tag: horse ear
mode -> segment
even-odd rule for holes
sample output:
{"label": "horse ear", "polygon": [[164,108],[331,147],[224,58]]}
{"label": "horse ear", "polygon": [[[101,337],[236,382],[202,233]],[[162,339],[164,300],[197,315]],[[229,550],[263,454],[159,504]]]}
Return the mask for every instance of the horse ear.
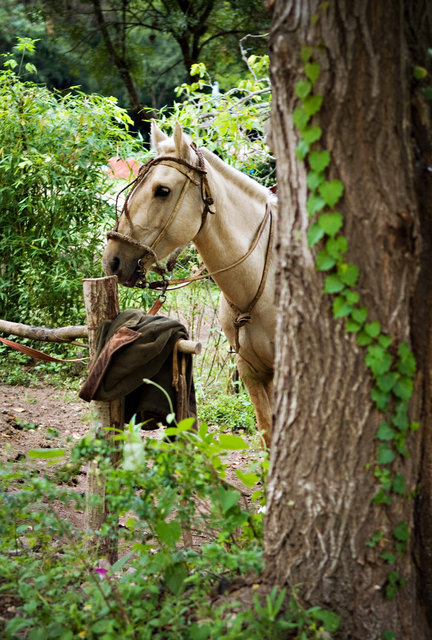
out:
{"label": "horse ear", "polygon": [[183,132],[181,125],[176,121],[173,137],[178,157],[185,159],[187,159],[189,154],[189,142]]}
{"label": "horse ear", "polygon": [[160,144],[165,141],[168,137],[158,126],[155,120],[152,120],[151,127],[151,133],[150,140],[152,149],[157,150]]}

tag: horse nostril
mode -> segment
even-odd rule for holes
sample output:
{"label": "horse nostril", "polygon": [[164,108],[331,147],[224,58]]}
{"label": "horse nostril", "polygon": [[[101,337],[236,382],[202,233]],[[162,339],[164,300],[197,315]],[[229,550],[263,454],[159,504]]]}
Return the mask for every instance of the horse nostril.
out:
{"label": "horse nostril", "polygon": [[112,258],[109,264],[110,269],[113,275],[117,274],[119,270],[120,266],[120,261],[118,257],[113,257],[115,258]]}

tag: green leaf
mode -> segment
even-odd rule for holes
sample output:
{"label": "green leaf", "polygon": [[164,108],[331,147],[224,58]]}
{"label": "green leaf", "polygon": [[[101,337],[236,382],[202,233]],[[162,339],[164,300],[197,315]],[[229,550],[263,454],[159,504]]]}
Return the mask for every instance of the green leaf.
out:
{"label": "green leaf", "polygon": [[334,266],[336,262],[334,258],[327,253],[326,249],[321,250],[316,257],[316,266],[317,270],[321,271],[325,271],[330,269]]}
{"label": "green leaf", "polygon": [[319,189],[320,194],[324,199],[327,204],[332,207],[338,202],[342,195],[344,190],[343,184],[339,180],[335,179],[330,182],[327,181],[322,184]]}
{"label": "green leaf", "polygon": [[324,628],[328,633],[332,633],[336,632],[339,627],[340,623],[340,616],[331,611],[319,608],[312,611],[312,617],[319,620],[323,623]]}
{"label": "green leaf", "polygon": [[388,445],[383,443],[384,444],[379,445],[378,450],[378,464],[390,464],[395,458],[395,452]]}
{"label": "green leaf", "polygon": [[311,82],[302,80],[304,81],[298,81],[295,87],[295,92],[296,96],[302,99],[306,98],[310,93],[312,89],[312,85]]}
{"label": "green leaf", "polygon": [[373,504],[378,505],[378,504],[382,504],[391,505],[392,499],[391,501],[391,496],[387,494],[384,490],[380,489],[374,497],[373,500]]}
{"label": "green leaf", "polygon": [[316,213],[323,209],[325,205],[325,201],[318,195],[313,193],[307,198],[307,210],[310,216],[312,216]]}
{"label": "green leaf", "polygon": [[323,99],[321,95],[317,94],[313,94],[315,95],[310,95],[306,97],[303,101],[303,107],[307,115],[311,116],[318,112],[321,108]]}
{"label": "green leaf", "polygon": [[388,372],[378,375],[376,380],[378,386],[382,391],[387,392],[391,391],[399,378],[399,374],[395,372]]}
{"label": "green leaf", "polygon": [[236,468],[235,472],[240,481],[248,487],[251,487],[255,485],[261,479],[256,474],[252,473],[246,473],[241,470],[242,469]]}
{"label": "green leaf", "polygon": [[309,46],[305,45],[304,44],[301,48],[300,56],[301,54],[301,59],[304,65],[307,63],[313,54],[313,48]]}
{"label": "green leaf", "polygon": [[379,426],[376,437],[381,440],[384,441],[388,441],[393,440],[395,436],[395,432],[390,426],[388,422],[382,421]]}
{"label": "green leaf", "polygon": [[392,417],[392,423],[401,431],[407,431],[409,426],[408,409],[408,404],[400,404],[396,409],[396,410]]}
{"label": "green leaf", "polygon": [[320,241],[324,235],[324,230],[320,227],[318,223],[313,223],[308,229],[307,234],[308,246],[311,247]]}
{"label": "green leaf", "polygon": [[344,283],[340,280],[339,276],[335,274],[331,274],[326,277],[325,282],[324,289],[324,293],[338,293],[344,289]]}
{"label": "green leaf", "polygon": [[32,449],[27,452],[27,456],[31,458],[45,459],[49,459],[63,457],[65,456],[65,449],[47,449],[41,448],[39,449]]}
{"label": "green leaf", "polygon": [[365,359],[367,365],[375,376],[380,376],[386,373],[390,370],[392,363],[392,359],[391,355],[385,350],[377,344],[373,344],[368,347],[367,354]]}
{"label": "green leaf", "polygon": [[188,576],[188,572],[184,563],[182,562],[177,562],[167,567],[164,573],[164,581],[169,590],[175,595],[181,595],[185,588],[185,582]]}
{"label": "green leaf", "polygon": [[294,110],[293,115],[293,121],[295,125],[300,131],[300,132],[304,130],[309,120],[309,116],[306,113],[302,107],[298,107]]}
{"label": "green leaf", "polygon": [[390,564],[394,564],[396,558],[395,557],[394,553],[390,552],[384,552],[380,554],[381,559],[382,559]]}
{"label": "green leaf", "polygon": [[353,309],[352,316],[353,319],[361,325],[363,325],[368,315],[368,311],[366,307],[358,307],[360,308]]}
{"label": "green leaf", "polygon": [[296,150],[296,154],[299,159],[300,160],[304,160],[307,155],[309,151],[309,146],[305,140],[304,139],[300,139],[297,145]]}
{"label": "green leaf", "polygon": [[308,187],[311,191],[315,191],[324,180],[324,174],[322,173],[317,173],[313,171],[309,171],[307,177],[307,181]]}
{"label": "green leaf", "polygon": [[238,503],[240,496],[240,492],[229,489],[225,489],[222,487],[218,487],[217,491],[221,504],[223,512],[226,513],[231,508]]}
{"label": "green leaf", "polygon": [[398,494],[402,495],[406,493],[405,480],[403,475],[399,473],[396,473],[393,484],[393,491]]}
{"label": "green leaf", "polygon": [[399,345],[398,349],[398,353],[399,357],[397,366],[400,372],[405,375],[409,377],[414,377],[417,369],[416,361],[407,343],[405,341]]}
{"label": "green leaf", "polygon": [[393,393],[398,397],[402,399],[408,400],[412,396],[413,390],[413,380],[405,376],[401,376],[395,385],[393,389]]}
{"label": "green leaf", "polygon": [[359,270],[357,266],[352,264],[340,264],[338,268],[338,272],[341,279],[347,286],[354,286],[358,279],[359,274]]}
{"label": "green leaf", "polygon": [[357,342],[359,346],[364,346],[368,345],[372,342],[372,338],[366,334],[363,330],[361,330],[358,335]]}
{"label": "green leaf", "polygon": [[349,315],[352,310],[352,305],[348,304],[346,300],[343,296],[337,296],[333,303],[333,314],[335,318],[340,318]]}
{"label": "green leaf", "polygon": [[384,348],[386,349],[390,346],[392,342],[392,338],[391,337],[387,335],[381,334],[378,339],[379,344]]}
{"label": "green leaf", "polygon": [[331,237],[327,240],[326,247],[329,254],[338,259],[347,251],[347,239],[343,236],[338,236],[336,237]]}
{"label": "green leaf", "polygon": [[164,543],[169,546],[175,546],[176,542],[180,539],[182,531],[181,529],[181,525],[175,520],[168,522],[161,520],[156,523],[155,529],[159,539]]}
{"label": "green leaf", "polygon": [[384,411],[387,409],[390,398],[390,394],[381,391],[378,387],[374,387],[371,392],[371,398],[375,403],[378,409]]}
{"label": "green leaf", "polygon": [[310,145],[317,141],[321,138],[322,134],[322,129],[318,126],[314,126],[310,127],[307,127],[302,133],[304,140]]}
{"label": "green leaf", "polygon": [[324,230],[326,234],[330,236],[334,236],[339,230],[343,224],[343,220],[342,215],[338,212],[330,212],[326,213],[322,213],[319,218],[318,221],[319,226]]}
{"label": "green leaf", "polygon": [[360,325],[355,322],[350,318],[347,318],[345,326],[345,329],[347,333],[354,333],[359,331],[361,327]]}
{"label": "green leaf", "polygon": [[357,304],[359,302],[360,296],[358,292],[348,289],[347,288],[344,292],[345,297],[347,301],[348,302],[353,305]]}
{"label": "green leaf", "polygon": [[413,75],[415,79],[419,79],[420,80],[424,79],[428,76],[428,72],[425,68],[420,66],[416,66],[413,70]]}
{"label": "green leaf", "polygon": [[318,62],[307,62],[305,65],[305,73],[306,75],[313,85],[319,76],[321,71],[321,68]]}
{"label": "green leaf", "polygon": [[326,150],[322,151],[312,151],[309,156],[309,162],[311,169],[317,173],[321,173],[328,166],[330,162],[330,153]]}
{"label": "green leaf", "polygon": [[219,438],[219,442],[220,446],[224,449],[231,450],[235,450],[248,449],[249,445],[244,439],[237,435],[231,434],[220,434]]}
{"label": "green leaf", "polygon": [[379,322],[374,322],[370,323],[367,323],[364,328],[366,333],[373,338],[377,337],[379,334],[381,330],[381,326]]}
{"label": "green leaf", "polygon": [[393,534],[395,538],[399,541],[401,541],[405,542],[409,540],[410,534],[409,529],[406,523],[407,522],[401,521],[396,527],[393,531]]}

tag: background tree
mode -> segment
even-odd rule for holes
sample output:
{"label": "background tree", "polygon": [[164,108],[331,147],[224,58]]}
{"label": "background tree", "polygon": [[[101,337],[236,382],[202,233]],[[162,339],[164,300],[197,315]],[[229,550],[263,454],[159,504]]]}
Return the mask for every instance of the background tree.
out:
{"label": "background tree", "polygon": [[273,137],[277,166],[280,209],[278,224],[280,269],[279,273],[275,419],[268,496],[268,514],[265,537],[266,573],[270,582],[297,588],[304,602],[328,606],[342,615],[341,636],[358,640],[431,637],[432,588],[431,553],[431,375],[432,183],[430,87],[432,20],[430,3],[333,0],[328,3],[275,0],[270,46],[273,87]]}
{"label": "background tree", "polygon": [[[226,3],[218,0],[200,0],[194,3],[181,0],[94,0],[76,1],[30,0],[29,5],[46,22],[48,42],[60,41],[60,52],[65,64],[74,74],[85,65],[92,84],[88,89],[114,94],[123,106],[129,106],[133,118],[141,126],[147,117],[142,111],[144,107],[158,109],[174,100],[174,88],[182,82],[191,80],[190,67],[199,61],[206,63],[212,73],[222,68],[229,87],[233,72],[238,80],[240,56],[238,40],[247,33],[264,33],[268,27],[268,19],[259,0]],[[263,42],[253,44],[264,51]],[[94,86],[95,79],[100,87]]]}

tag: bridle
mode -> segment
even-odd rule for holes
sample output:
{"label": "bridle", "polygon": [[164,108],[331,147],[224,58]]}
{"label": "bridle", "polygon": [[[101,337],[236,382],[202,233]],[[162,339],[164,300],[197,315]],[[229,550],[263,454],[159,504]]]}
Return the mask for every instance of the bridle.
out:
{"label": "bridle", "polygon": [[[166,234],[181,206],[191,183],[200,187],[201,196],[204,204],[202,214],[201,224],[196,236],[200,232],[206,221],[208,214],[214,214],[215,210],[211,208],[214,203],[207,180],[207,173],[204,167],[204,160],[202,152],[193,144],[189,145],[198,157],[198,165],[192,165],[183,159],[169,156],[161,156],[151,159],[141,166],[136,178],[117,194],[115,207],[116,223],[114,229],[106,234],[107,239],[114,239],[142,249],[143,253],[138,260],[138,280],[135,286],[141,288],[149,286],[145,280],[145,272],[141,267],[141,262],[145,255],[152,257],[155,267],[155,271],[164,277],[167,271],[166,267],[159,263],[154,250]],[[119,232],[118,228],[120,219],[118,215],[118,200],[121,194],[127,189],[132,188],[128,193],[124,203],[121,215],[124,215],[129,224],[132,233],[133,227],[129,212],[129,203],[131,198],[142,184],[153,167],[159,165],[168,166],[174,168],[184,175],[187,179],[184,183],[176,203],[167,221],[150,246],[135,240],[130,236]],[[165,278],[159,286],[165,285]],[[159,288],[155,286],[149,288]]]}
{"label": "bridle", "polygon": [[[271,204],[267,201],[265,214],[256,231],[248,251],[233,263],[210,273],[202,273],[205,267],[196,275],[176,280],[166,280],[167,268],[158,262],[155,249],[167,232],[182,204],[188,188],[191,183],[200,187],[200,192],[204,205],[202,213],[201,225],[195,237],[199,234],[206,222],[209,213],[215,215],[215,210],[211,208],[214,203],[208,183],[202,152],[192,142],[190,146],[197,156],[198,160],[197,167],[180,158],[168,156],[160,156],[150,160],[141,166],[136,179],[129,184],[117,195],[115,208],[116,224],[113,231],[107,231],[107,239],[114,239],[142,249],[143,253],[138,260],[138,278],[134,286],[140,288],[161,289],[160,301],[164,301],[168,286],[184,286],[192,282],[228,271],[238,266],[250,256],[257,246],[269,219],[270,226],[263,272],[257,292],[246,310],[242,311],[227,298],[227,302],[236,314],[233,324],[235,328],[235,341],[236,353],[240,351],[239,334],[239,329],[251,320],[252,311],[263,292],[268,273],[270,261],[270,253],[273,240],[273,232]],[[158,165],[169,166],[177,170],[188,178],[183,186],[178,199],[164,226],[150,246],[135,240],[131,237],[119,232],[118,202],[119,196],[127,189],[132,187],[125,200],[121,215],[125,215],[132,233],[133,226],[129,213],[129,201],[136,191],[140,187],[152,168]],[[146,271],[141,267],[141,262],[145,255],[152,257],[154,266],[153,270],[162,276],[162,281],[146,283]],[[160,302],[158,308],[163,304]]]}

